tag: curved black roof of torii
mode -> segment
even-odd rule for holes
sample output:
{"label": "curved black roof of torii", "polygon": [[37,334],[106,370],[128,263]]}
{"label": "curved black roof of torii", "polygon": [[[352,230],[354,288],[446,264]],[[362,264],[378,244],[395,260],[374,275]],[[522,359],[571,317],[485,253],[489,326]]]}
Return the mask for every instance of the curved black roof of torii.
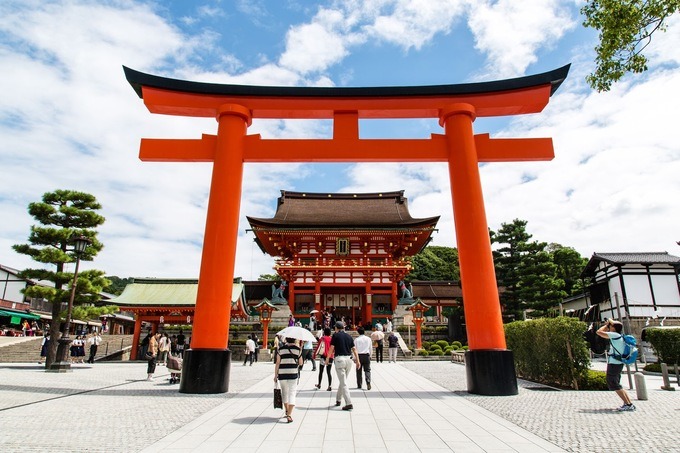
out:
{"label": "curved black roof of torii", "polygon": [[349,97],[353,98],[372,97],[418,97],[468,95],[518,90],[551,84],[551,96],[566,78],[570,68],[570,63],[560,68],[543,73],[510,79],[482,82],[440,85],[410,86],[354,87],[310,87],[241,85],[198,82],[167,78],[140,72],[123,66],[126,78],[140,98],[143,98],[142,86],[178,92],[209,95],[261,97],[331,97],[338,98]]}

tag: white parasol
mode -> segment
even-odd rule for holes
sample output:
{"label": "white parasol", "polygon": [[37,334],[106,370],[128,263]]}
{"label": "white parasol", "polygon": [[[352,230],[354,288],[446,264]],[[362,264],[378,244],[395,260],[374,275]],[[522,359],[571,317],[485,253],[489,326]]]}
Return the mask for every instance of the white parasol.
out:
{"label": "white parasol", "polygon": [[292,338],[304,341],[311,341],[313,342],[317,340],[310,331],[304,328],[296,326],[289,326],[279,331],[276,335],[285,338]]}
{"label": "white parasol", "polygon": [[312,311],[311,309],[310,314],[318,313],[320,311],[315,309],[313,310]]}

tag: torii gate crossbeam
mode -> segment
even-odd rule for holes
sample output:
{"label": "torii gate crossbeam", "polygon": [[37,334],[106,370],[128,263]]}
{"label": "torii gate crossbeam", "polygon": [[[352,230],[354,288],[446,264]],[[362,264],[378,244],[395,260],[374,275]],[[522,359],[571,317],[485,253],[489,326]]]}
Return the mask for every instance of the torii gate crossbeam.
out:
{"label": "torii gate crossbeam", "polygon": [[[568,73],[569,65],[546,73],[508,80],[467,84],[409,87],[333,88],[305,87],[269,87],[200,83],[159,77],[124,68],[127,79],[151,113],[198,117],[215,117],[218,122],[217,135],[207,135],[195,140],[141,139],[140,158],[145,161],[213,162],[213,168],[191,348],[185,355],[180,391],[186,393],[219,393],[228,391],[230,356],[228,341],[230,304],[224,302],[224,294],[231,294],[240,206],[243,166],[247,162],[447,162],[449,171],[469,345],[466,360],[468,390],[472,393],[491,395],[517,395],[517,385],[512,354],[506,347],[478,165],[483,162],[549,160],[554,156],[551,138],[509,139],[491,139],[488,134],[474,135],[472,125],[476,117],[540,113]],[[359,139],[359,120],[368,118],[438,118],[445,134],[432,134],[431,139]],[[263,139],[258,135],[246,135],[253,118],[282,119],[333,119],[333,137],[329,139]]]}

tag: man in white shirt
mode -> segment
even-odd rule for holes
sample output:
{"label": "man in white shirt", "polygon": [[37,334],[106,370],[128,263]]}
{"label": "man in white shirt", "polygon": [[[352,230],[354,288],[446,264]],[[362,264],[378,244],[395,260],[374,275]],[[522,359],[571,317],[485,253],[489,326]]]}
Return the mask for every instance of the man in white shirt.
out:
{"label": "man in white shirt", "polygon": [[102,339],[99,333],[95,331],[90,336],[87,340],[87,343],[90,347],[88,362],[92,364],[95,362],[95,358],[97,351],[98,347],[101,343]]}
{"label": "man in white shirt", "polygon": [[372,352],[372,343],[371,338],[365,335],[365,331],[363,327],[358,327],[357,331],[359,335],[355,340],[355,345],[361,367],[356,370],[357,384],[358,389],[362,389],[362,368],[366,378],[367,389],[371,391],[371,373],[370,364]]}
{"label": "man in white shirt", "polygon": [[255,350],[255,343],[252,338],[253,337],[249,336],[245,344],[245,353],[246,353],[243,365],[245,366],[247,361],[250,360],[250,367],[251,365],[252,367]]}

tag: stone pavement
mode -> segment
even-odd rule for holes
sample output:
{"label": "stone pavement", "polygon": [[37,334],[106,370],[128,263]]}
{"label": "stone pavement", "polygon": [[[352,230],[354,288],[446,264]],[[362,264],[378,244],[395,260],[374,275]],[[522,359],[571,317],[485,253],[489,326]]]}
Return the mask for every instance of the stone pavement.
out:
{"label": "stone pavement", "polygon": [[502,451],[537,452],[556,451],[679,451],[680,433],[676,426],[680,410],[680,393],[660,390],[660,378],[647,376],[649,401],[635,401],[635,391],[630,392],[639,410],[633,413],[618,413],[612,410],[621,403],[612,392],[583,392],[559,391],[520,380],[520,394],[512,397],[486,397],[466,394],[464,366],[447,362],[425,362],[373,363],[373,390],[351,390],[355,409],[349,413],[334,407],[336,379],[333,393],[313,388],[316,378],[308,363],[302,373],[293,424],[286,424],[280,409],[272,409],[273,364],[260,362],[249,368],[235,362],[231,368],[230,393],[215,395],[184,395],[167,382],[166,368],[158,366],[155,381],[144,381],[146,364],[140,361],[75,365],[73,373],[51,374],[34,364],[0,364],[0,450],[5,451],[113,452],[218,451],[248,452],[363,451],[380,452],[459,451],[463,452]]}

